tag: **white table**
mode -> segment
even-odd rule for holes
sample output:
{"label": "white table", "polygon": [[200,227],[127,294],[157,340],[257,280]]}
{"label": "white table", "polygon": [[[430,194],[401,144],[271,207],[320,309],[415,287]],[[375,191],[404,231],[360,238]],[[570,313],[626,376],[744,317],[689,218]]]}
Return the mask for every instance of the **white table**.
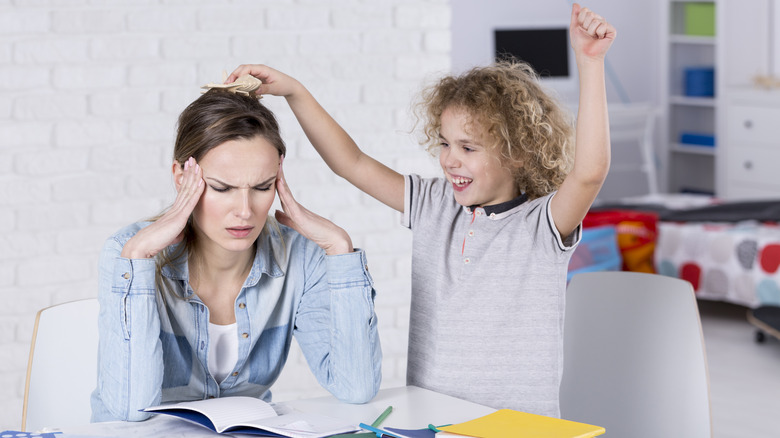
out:
{"label": "white table", "polygon": [[[356,425],[361,422],[371,424],[388,406],[392,406],[393,410],[380,427],[392,427],[412,429],[425,428],[430,423],[439,425],[466,421],[492,413],[495,409],[413,386],[382,389],[371,402],[360,405],[342,403],[331,396],[291,401],[283,403],[300,411],[318,413],[342,419]],[[165,415],[158,415],[144,422],[110,422],[68,427],[62,429],[67,438],[81,436],[140,437],[207,437],[222,436],[202,427]]]}

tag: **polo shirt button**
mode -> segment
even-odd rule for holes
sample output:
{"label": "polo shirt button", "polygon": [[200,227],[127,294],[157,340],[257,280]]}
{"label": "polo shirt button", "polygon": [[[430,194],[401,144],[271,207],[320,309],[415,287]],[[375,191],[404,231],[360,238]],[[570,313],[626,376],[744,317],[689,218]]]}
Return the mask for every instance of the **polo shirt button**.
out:
{"label": "polo shirt button", "polygon": [[495,219],[496,215],[495,213],[491,213],[489,217],[492,219]]}
{"label": "polo shirt button", "polygon": [[131,276],[129,272],[125,272],[122,276],[122,278],[126,279],[127,280],[131,278]]}
{"label": "polo shirt button", "polygon": [[474,236],[474,232],[473,230],[469,230],[468,234],[471,238],[472,237]]}
{"label": "polo shirt button", "polygon": [[483,212],[482,210],[477,210],[476,213],[477,216],[481,216]]}
{"label": "polo shirt button", "polygon": [[244,303],[240,303],[239,306],[240,309],[244,309],[246,306]]}
{"label": "polo shirt button", "polygon": [[248,338],[249,337],[248,333],[242,333],[242,337],[244,338]]}
{"label": "polo shirt button", "polygon": [[464,264],[469,264],[471,262],[470,258],[465,258],[464,260]]}

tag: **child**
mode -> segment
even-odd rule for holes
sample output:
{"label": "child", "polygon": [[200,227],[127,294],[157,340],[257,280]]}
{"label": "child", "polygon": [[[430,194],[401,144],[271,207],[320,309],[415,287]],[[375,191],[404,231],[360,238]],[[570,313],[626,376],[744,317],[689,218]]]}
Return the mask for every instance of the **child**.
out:
{"label": "child", "polygon": [[563,314],[568,260],[580,237],[580,224],[609,172],[610,150],[603,59],[617,32],[602,17],[576,4],[572,7],[570,35],[579,71],[580,96],[574,161],[570,159],[571,129],[561,110],[541,89],[530,68],[516,63],[477,68],[459,77],[446,77],[423,94],[427,123],[424,130],[430,148],[437,150],[445,178],[423,179],[415,175],[404,176],[365,155],[298,81],[262,65],[239,66],[226,82],[248,73],[264,81],[258,93],[284,96],[313,145],[333,171],[378,200],[403,213],[403,224],[413,230],[412,294],[407,383],[497,408],[506,408],[559,417],[558,391],[562,373]]}

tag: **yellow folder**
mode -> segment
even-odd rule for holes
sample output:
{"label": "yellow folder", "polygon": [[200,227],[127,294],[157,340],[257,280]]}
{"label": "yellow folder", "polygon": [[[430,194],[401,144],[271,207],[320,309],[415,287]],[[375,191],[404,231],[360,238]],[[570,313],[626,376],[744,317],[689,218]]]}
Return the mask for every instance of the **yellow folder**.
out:
{"label": "yellow folder", "polygon": [[518,438],[586,438],[598,436],[606,432],[603,427],[517,411],[509,409],[503,409],[490,414],[467,422],[439,428],[444,431],[455,434],[481,438],[505,438],[509,437]]}

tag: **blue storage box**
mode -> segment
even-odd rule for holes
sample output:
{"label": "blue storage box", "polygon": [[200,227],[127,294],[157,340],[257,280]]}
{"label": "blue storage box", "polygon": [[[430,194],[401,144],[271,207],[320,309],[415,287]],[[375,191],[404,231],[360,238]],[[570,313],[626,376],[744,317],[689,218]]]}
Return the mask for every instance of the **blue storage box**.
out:
{"label": "blue storage box", "polygon": [[571,280],[572,275],[583,272],[606,271],[619,271],[622,267],[622,257],[618,247],[616,226],[612,225],[584,228],[583,227],[581,240],[571,257],[568,268],[567,281]]}
{"label": "blue storage box", "polygon": [[715,147],[715,136],[710,134],[703,134],[686,132],[682,132],[680,136],[680,141],[682,144]]}
{"label": "blue storage box", "polygon": [[692,67],[684,69],[685,83],[685,95],[693,97],[713,97],[715,94],[714,67]]}

